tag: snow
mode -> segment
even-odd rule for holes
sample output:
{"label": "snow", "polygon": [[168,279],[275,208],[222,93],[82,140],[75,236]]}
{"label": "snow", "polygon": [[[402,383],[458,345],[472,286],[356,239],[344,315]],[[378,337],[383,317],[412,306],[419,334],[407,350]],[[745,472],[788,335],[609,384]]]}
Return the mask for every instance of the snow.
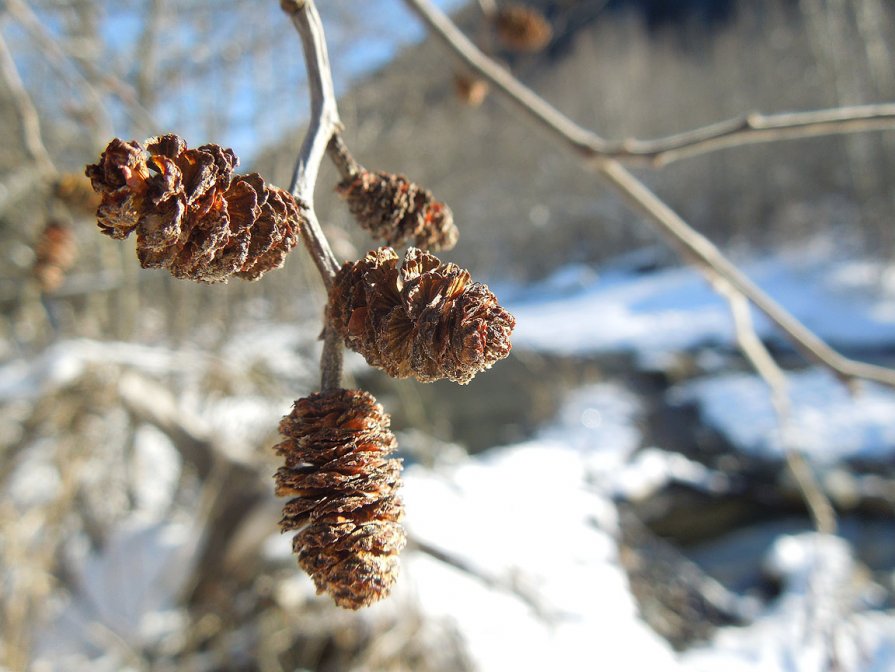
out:
{"label": "snow", "polygon": [[[617,556],[615,508],[608,493],[593,484],[624,462],[640,438],[631,423],[640,411],[634,397],[618,385],[602,384],[574,392],[556,423],[530,441],[491,451],[481,457],[435,472],[416,465],[407,470],[405,478],[406,527],[412,538],[454,559],[453,565],[420,553],[407,553],[399,592],[409,592],[428,618],[449,619],[460,634],[478,670],[511,669],[517,670],[580,669],[583,661],[598,660],[605,669],[629,669],[632,660],[648,669],[671,669],[675,665],[670,647],[640,620]],[[457,563],[473,571],[459,571]]]}
{"label": "snow", "polygon": [[[709,344],[734,345],[734,334],[728,305],[693,268],[670,268],[641,273],[626,266],[610,266],[600,275],[584,272],[579,266],[564,268],[538,285],[508,290],[507,308],[518,319],[513,341],[514,347],[562,355],[584,355],[605,352],[633,352],[642,357],[652,357]],[[821,238],[802,249],[741,263],[744,273],[819,336],[839,348],[873,348],[895,345],[895,273],[883,263],[839,258],[835,243]],[[763,338],[779,337],[764,316],[755,314],[756,329]]]}
{"label": "snow", "polygon": [[724,476],[654,448],[631,454],[638,437],[634,428],[640,410],[631,394],[617,385],[599,384],[573,393],[555,422],[530,441],[500,448],[446,470],[432,471],[416,465],[407,470],[405,480],[406,526],[413,539],[444,554],[450,561],[407,549],[395,600],[410,600],[428,618],[450,622],[459,634],[476,669],[544,670],[549,669],[646,669],[679,671],[822,672],[835,654],[845,671],[886,671],[895,659],[895,615],[876,610],[874,585],[857,580],[861,574],[844,539],[813,534],[781,536],[768,554],[767,569],[783,583],[783,593],[746,626],[720,628],[710,642],[677,654],[641,621],[617,556],[615,494],[650,490],[662,478],[688,480],[706,488],[721,487]]}
{"label": "snow", "polygon": [[208,358],[203,353],[117,342],[105,342],[86,339],[73,339],[57,343],[47,349],[32,361],[14,360],[0,366],[0,403],[24,399],[34,399],[44,396],[77,380],[91,365],[114,364],[127,365],[137,370],[154,375],[196,371]]}
{"label": "snow", "polygon": [[822,672],[829,669],[879,671],[890,669],[895,659],[895,614],[866,610],[873,594],[872,585],[865,589],[855,578],[858,571],[847,543],[839,538],[808,533],[800,535],[780,537],[765,559],[769,570],[781,579],[784,591],[753,623],[745,627],[731,627],[720,629],[708,645],[695,648],[681,655],[687,669],[697,671],[731,670],[737,672]]}
{"label": "snow", "polygon": [[[406,526],[413,542],[403,555],[402,577],[391,598],[364,613],[363,618],[420,611],[428,621],[450,624],[475,669],[541,672],[546,669],[647,669],[667,671],[819,672],[827,667],[832,650],[845,672],[872,672],[889,669],[895,659],[895,614],[879,610],[873,586],[863,581],[845,540],[813,534],[780,537],[768,556],[767,568],[781,579],[784,591],[745,626],[720,628],[709,642],[679,654],[641,620],[618,556],[616,495],[647,493],[663,478],[675,478],[716,488],[724,476],[657,448],[639,449],[642,438],[637,428],[643,411],[637,397],[620,384],[601,383],[572,392],[554,421],[530,439],[432,470],[416,464],[405,471]],[[115,649],[123,641],[135,651],[181,637],[186,616],[177,606],[177,600],[201,534],[190,518],[160,520],[165,497],[155,500],[140,494],[141,507],[116,528],[102,549],[85,553],[74,569],[80,594],[55,607],[56,616],[42,632],[34,669],[107,670],[126,669],[126,661]],[[142,432],[135,445],[141,478],[171,496],[177,464],[165,442],[151,432]],[[276,588],[277,601],[297,609],[314,597],[309,578],[296,574]],[[288,537],[277,535],[265,543],[265,555],[289,560]]]}
{"label": "snow", "polygon": [[[431,621],[451,624],[476,670],[648,669],[666,671],[820,672],[835,665],[847,672],[895,670],[895,614],[879,607],[880,590],[867,579],[844,539],[813,534],[780,535],[768,555],[765,569],[780,579],[783,592],[759,609],[750,624],[720,628],[709,641],[680,654],[642,622],[619,559],[617,499],[643,499],[672,479],[710,492],[727,489],[726,475],[656,446],[643,447],[641,400],[624,385],[605,382],[571,392],[554,420],[525,442],[494,448],[472,459],[455,453],[431,469],[416,463],[405,471],[406,526],[412,542],[403,555],[402,576],[391,599],[371,608],[362,618],[414,609]],[[113,528],[101,549],[75,543],[66,551],[78,592],[51,600],[50,620],[40,632],[34,670],[120,670],[131,665],[121,643],[135,651],[177,638],[187,618],[177,604],[202,534],[196,514],[175,506],[181,471],[180,458],[168,439],[152,428],[140,427],[133,441],[133,510]],[[679,350],[734,342],[728,308],[692,269],[639,272],[627,264],[596,274],[591,268],[567,267],[540,285],[516,292],[507,305],[519,321],[513,346],[563,355],[629,352],[652,364]],[[71,383],[92,366],[113,363],[184,383],[178,400],[235,444],[257,446],[289,409],[290,399],[259,395],[243,378],[254,374],[300,386],[316,378],[316,333],[263,324],[240,334],[226,345],[222,357],[161,347],[74,340],[55,345],[31,362],[11,361],[0,367],[0,399],[11,408]],[[895,344],[895,273],[879,263],[838,259],[835,248],[815,243],[798,252],[745,263],[745,272],[820,335],[838,346],[883,351]],[[850,458],[890,460],[895,446],[895,392],[867,383],[855,397],[825,371],[812,369],[788,374],[792,405],[790,436],[815,464],[834,464]],[[672,401],[697,404],[703,418],[740,450],[778,460],[782,450],[777,420],[764,382],[753,374],[727,373],[685,382],[672,391]],[[10,475],[6,495],[15,506],[36,511],[42,495],[61,481],[51,441],[34,442]],[[297,573],[279,582],[274,590],[278,603],[297,609],[314,597],[310,579]],[[266,559],[293,563],[288,536],[274,535],[259,550]],[[202,396],[199,380],[221,372],[222,387]],[[26,567],[7,569],[3,579],[15,582]],[[755,320],[762,337],[774,336],[766,320]],[[25,515],[17,524],[40,529]],[[704,350],[699,361],[711,362],[713,355]]]}
{"label": "snow", "polygon": [[150,519],[162,520],[174,500],[181,475],[182,461],[178,452],[167,436],[153,426],[141,425],[135,432],[134,444],[133,485],[134,509],[143,513]]}
{"label": "snow", "polygon": [[[810,369],[787,375],[791,409],[787,436],[794,446],[812,458],[817,464],[832,464],[850,458],[889,460],[895,451],[895,391],[870,383],[863,383],[857,395],[852,396],[846,387],[825,370]],[[715,376],[680,385],[674,395],[677,401],[696,403],[707,422],[721,432],[740,450],[769,459],[780,459],[784,448],[779,425],[766,384],[757,375],[741,373]]]}

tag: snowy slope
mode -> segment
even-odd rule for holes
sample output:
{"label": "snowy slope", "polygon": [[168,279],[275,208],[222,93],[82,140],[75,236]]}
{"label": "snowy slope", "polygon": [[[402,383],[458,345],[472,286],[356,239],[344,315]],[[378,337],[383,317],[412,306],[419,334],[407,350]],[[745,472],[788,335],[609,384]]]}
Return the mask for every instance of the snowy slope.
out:
{"label": "snowy slope", "polygon": [[[671,352],[714,343],[733,344],[733,330],[728,305],[714,292],[696,271],[688,267],[640,273],[628,268],[609,266],[602,274],[583,267],[564,268],[541,284],[523,289],[508,289],[508,309],[518,318],[513,347],[565,355],[629,351],[644,355]],[[882,263],[840,259],[832,242],[821,240],[800,250],[742,264],[743,272],[823,339],[840,348],[891,348],[895,343],[895,271]],[[756,314],[757,329],[762,337],[774,337],[774,331],[765,319]]]}

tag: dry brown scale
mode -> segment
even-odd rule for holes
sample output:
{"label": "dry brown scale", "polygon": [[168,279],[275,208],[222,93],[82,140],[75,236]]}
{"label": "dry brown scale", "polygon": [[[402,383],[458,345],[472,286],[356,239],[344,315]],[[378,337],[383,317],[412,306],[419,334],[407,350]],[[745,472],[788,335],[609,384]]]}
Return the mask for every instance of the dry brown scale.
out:
{"label": "dry brown scale", "polygon": [[498,39],[506,49],[519,52],[538,52],[545,48],[552,38],[552,28],[544,16],[537,10],[521,5],[513,4],[500,9],[495,16],[494,23]]}
{"label": "dry brown scale", "polygon": [[72,266],[77,255],[77,250],[71,228],[64,223],[51,219],[45,226],[34,246],[35,258],[32,273],[43,292],[52,292],[60,287],[64,279],[66,271]]}
{"label": "dry brown scale", "polygon": [[174,134],[149,139],[145,144],[114,139],[102,154],[98,163],[87,166],[86,174],[102,200],[97,210],[98,225],[104,234],[120,240],[136,230],[138,259],[144,268],[167,268],[175,277],[207,282],[225,282],[232,276],[253,280],[282,265],[288,252],[296,245],[302,221],[300,211],[292,195],[281,189],[267,186],[258,174],[233,175],[238,159],[232,151],[213,144],[188,149],[184,141]]}
{"label": "dry brown scale", "polygon": [[456,244],[459,234],[449,207],[435,199],[431,192],[399,175],[382,172],[375,173],[362,168],[352,177],[342,181],[337,188],[339,194],[347,201],[349,209],[362,228],[368,231],[374,239],[392,245],[399,245],[407,242],[418,247],[431,250],[445,250],[453,248]]}
{"label": "dry brown scale", "polygon": [[394,249],[383,247],[368,253],[362,260],[342,266],[334,281],[327,309],[328,320],[347,346],[363,355],[369,364],[384,369],[390,376],[398,378],[413,377],[424,383],[446,378],[465,385],[477,374],[508,355],[511,349],[510,336],[515,324],[513,316],[501,307],[486,285],[472,282],[468,271],[414,248],[409,248],[401,265]]}
{"label": "dry brown scale", "polygon": [[313,579],[319,593],[329,593],[339,606],[356,610],[386,596],[397,579],[399,568],[398,553],[406,543],[404,531],[399,522],[403,515],[403,504],[396,492],[400,486],[401,461],[387,456],[397,448],[397,441],[389,428],[391,420],[371,394],[360,390],[339,390],[314,394],[296,401],[292,412],[281,421],[280,432],[286,438],[274,448],[285,460],[285,465],[278,470],[275,477],[277,495],[292,497],[283,508],[282,531],[299,530],[292,542],[300,565]]}

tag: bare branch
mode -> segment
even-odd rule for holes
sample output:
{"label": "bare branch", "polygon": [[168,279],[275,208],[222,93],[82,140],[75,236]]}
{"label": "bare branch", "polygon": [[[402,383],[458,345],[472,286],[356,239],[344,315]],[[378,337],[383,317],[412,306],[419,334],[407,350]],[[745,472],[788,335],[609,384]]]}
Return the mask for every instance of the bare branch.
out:
{"label": "bare branch", "polygon": [[713,283],[714,289],[728,300],[735,327],[737,341],[743,353],[769,388],[773,405],[777,415],[785,461],[800,491],[818,532],[825,534],[835,534],[837,526],[836,515],[833,507],[816,478],[810,465],[794,440],[792,429],[790,400],[786,376],[755,332],[748,300],[728,283],[719,278]]}
{"label": "bare branch", "polygon": [[593,159],[602,155],[608,148],[607,141],[597,134],[578,125],[520,82],[507,70],[481,52],[453,23],[449,18],[433,6],[429,0],[404,0],[409,8],[415,12],[438,37],[442,39],[469,70],[490,82],[494,88],[503,94],[507,100],[537,124],[552,134],[554,138],[583,159]]}
{"label": "bare branch", "polygon": [[609,145],[605,154],[621,160],[643,159],[655,166],[661,167],[682,159],[736,146],[824,136],[895,129],[895,104],[878,104],[768,115],[754,113],[663,138],[649,140],[627,139],[615,146]]}
{"label": "bare branch", "polygon": [[54,164],[42,140],[39,116],[31,98],[22,81],[12,55],[1,32],[0,34],[0,75],[10,92],[22,126],[22,135],[26,151],[44,175],[53,176],[57,172]]}
{"label": "bare branch", "polygon": [[[130,86],[105,72],[101,72],[96,66],[78,57],[70,51],[66,51],[46,29],[39,18],[23,0],[6,0],[5,8],[9,15],[26,30],[40,48],[40,52],[60,75],[66,79],[75,79],[72,83],[73,87],[86,93],[92,100],[94,105],[108,117],[101,95],[93,82],[101,82],[124,106],[126,112],[138,126],[144,130],[158,128],[151,114],[139,104],[136,94]],[[90,79],[86,77],[75,64],[76,62],[86,69]],[[105,118],[102,122],[105,127],[111,126]]]}
{"label": "bare branch", "polygon": [[496,0],[478,0],[478,3],[482,12],[486,19],[491,19],[498,13],[498,9],[497,5]]}
{"label": "bare branch", "polygon": [[490,81],[496,89],[530,119],[549,132],[554,138],[612,185],[638,209],[647,214],[657,230],[685,260],[693,264],[710,280],[720,277],[745,296],[777,325],[807,358],[829,368],[842,380],[865,379],[895,387],[895,370],[847,359],[830,347],[751,281],[705,237],[690,226],[618,161],[602,154],[608,146],[604,138],[580,127],[485,56],[428,0],[404,0],[407,4],[467,66]]}
{"label": "bare branch", "polygon": [[895,370],[849,359],[834,350],[756,285],[725,257],[721,251],[704,236],[692,228],[676,213],[617,161],[611,160],[599,166],[599,173],[618,189],[637,208],[648,214],[657,229],[684,259],[695,265],[710,281],[716,276],[723,278],[744,295],[786,335],[806,358],[829,368],[842,380],[865,379],[895,387]]}
{"label": "bare branch", "polygon": [[599,162],[609,159],[661,166],[686,158],[734,146],[830,135],[895,129],[895,104],[869,105],[812,111],[765,115],[754,113],[667,137],[647,140],[631,139],[610,141],[572,121],[514,78],[512,74],[482,53],[446,16],[432,6],[429,0],[405,0],[409,7],[449,46],[465,65],[504,94],[508,100],[583,158],[589,158]]}
{"label": "bare branch", "polygon": [[340,133],[336,132],[333,136],[328,147],[328,155],[338,170],[343,180],[350,180],[363,170],[362,166],[355,160],[348,150]]}
{"label": "bare branch", "polygon": [[[340,266],[318,221],[314,206],[314,193],[320,165],[332,138],[342,127],[338,111],[322,22],[312,0],[281,0],[281,9],[290,15],[302,41],[308,77],[311,117],[297,160],[290,188],[305,216],[307,223],[302,232],[306,246],[320,273],[325,286],[329,289]],[[326,329],[322,363],[322,389],[333,389],[340,387],[342,354],[341,344],[329,334],[330,330]]]}

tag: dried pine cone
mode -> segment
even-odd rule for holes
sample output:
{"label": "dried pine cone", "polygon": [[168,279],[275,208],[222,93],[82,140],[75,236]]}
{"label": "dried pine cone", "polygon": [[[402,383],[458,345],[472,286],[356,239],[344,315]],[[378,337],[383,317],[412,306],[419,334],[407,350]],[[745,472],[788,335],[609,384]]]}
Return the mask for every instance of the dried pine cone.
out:
{"label": "dried pine cone", "polygon": [[282,531],[301,530],[293,537],[293,547],[300,565],[312,578],[319,594],[327,591],[339,606],[356,610],[387,596],[398,575],[399,563],[397,555],[405,544],[405,533],[399,522],[403,514],[403,503],[396,493],[400,485],[401,460],[386,457],[396,449],[397,442],[389,427],[391,420],[371,394],[360,390],[339,390],[331,392],[316,393],[295,402],[293,411],[280,422],[280,432],[287,438],[274,448],[286,461],[275,475],[277,495],[293,497],[283,507]]}
{"label": "dried pine cone", "polygon": [[43,292],[51,292],[58,288],[63,282],[65,273],[73,264],[77,254],[74,237],[70,227],[63,223],[55,220],[50,220],[44,228],[34,246],[35,256],[35,262],[32,268],[32,272]]}
{"label": "dried pine cone", "polygon": [[552,38],[552,28],[544,16],[538,11],[532,8],[514,4],[500,9],[495,16],[495,26],[498,39],[503,46],[510,50],[520,52],[536,52],[545,48]]}
{"label": "dried pine cone", "polygon": [[340,195],[347,200],[350,211],[362,227],[369,232],[373,238],[391,245],[398,245],[406,241],[421,248],[436,250],[454,248],[459,235],[450,209],[444,204],[435,200],[431,192],[410,181],[404,176],[381,172],[375,173],[362,169],[352,177],[342,181],[337,188]]}
{"label": "dried pine cone", "polygon": [[423,383],[445,378],[463,384],[510,353],[510,336],[516,320],[498,304],[495,296],[484,284],[472,282],[468,272],[451,263],[443,264],[434,256],[414,248],[408,249],[401,267],[395,250],[384,247],[369,253],[360,261],[345,264],[336,275],[330,294],[327,310],[328,319],[347,346],[363,355],[369,364],[383,369],[396,378],[414,377]]}
{"label": "dried pine cone", "polygon": [[114,139],[102,154],[99,163],[87,166],[86,172],[94,189],[102,198],[97,214],[98,224],[103,233],[117,239],[124,239],[135,230],[137,235],[137,255],[143,268],[167,268],[175,277],[207,282],[225,282],[232,275],[250,280],[256,280],[267,271],[281,266],[287,254],[296,244],[302,217],[293,197],[286,191],[266,185],[258,174],[234,175],[233,170],[239,161],[232,151],[210,144],[190,150],[179,136],[165,135],[148,140],[145,144]]}

